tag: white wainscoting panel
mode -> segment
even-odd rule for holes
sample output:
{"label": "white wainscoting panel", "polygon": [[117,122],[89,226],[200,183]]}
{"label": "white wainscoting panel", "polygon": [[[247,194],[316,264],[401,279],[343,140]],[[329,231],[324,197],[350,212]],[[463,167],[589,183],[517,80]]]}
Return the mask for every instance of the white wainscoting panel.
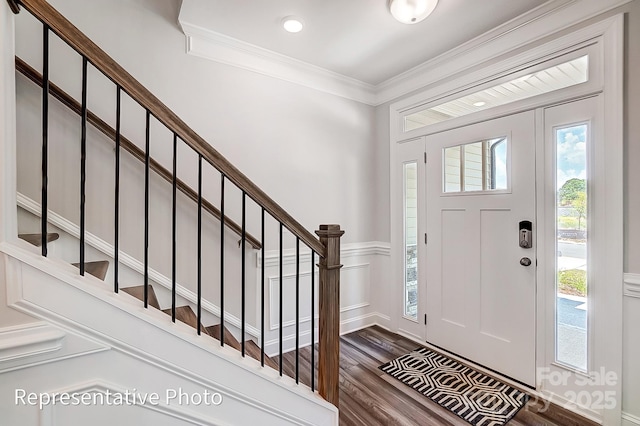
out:
{"label": "white wainscoting panel", "polygon": [[640,425],[640,363],[637,362],[640,358],[640,339],[638,339],[638,325],[640,322],[640,295],[634,292],[627,292],[627,287],[630,286],[634,289],[639,286],[633,283],[640,283],[640,274],[625,274],[624,278],[625,292],[625,296],[623,302],[623,351],[622,356],[623,360],[622,375],[622,395],[621,399],[623,415],[623,425]]}
{"label": "white wainscoting panel", "polygon": [[633,426],[640,425],[640,417],[629,414],[630,413],[623,412],[622,415],[622,426]]}
{"label": "white wainscoting panel", "polygon": [[[89,355],[57,359],[55,363],[32,364],[23,368],[0,372],[0,395],[13,394],[18,388],[39,393],[63,389],[83,389],[93,392],[104,392],[114,387],[108,384],[117,382],[116,388],[134,389],[161,392],[167,389],[182,389],[191,394],[207,389],[223,395],[224,403],[213,408],[199,405],[159,407],[151,414],[148,408],[133,407],[135,411],[129,411],[136,419],[122,420],[119,413],[104,407],[89,407],[96,425],[127,424],[147,424],[144,417],[153,416],[159,426],[178,424],[229,425],[233,424],[298,425],[338,425],[337,409],[304,387],[296,386],[294,379],[279,377],[275,370],[260,367],[258,362],[249,357],[242,358],[237,351],[219,345],[215,340],[196,335],[189,325],[171,322],[166,315],[156,310],[146,309],[101,284],[82,279],[73,268],[61,261],[45,258],[24,249],[19,245],[0,243],[0,250],[8,258],[7,269],[12,278],[8,290],[8,306],[44,320],[51,326],[64,332],[63,341],[74,334],[108,349],[95,351]],[[3,423],[29,426],[61,424],[79,426],[90,422],[76,420],[72,407],[56,407],[45,420],[37,407],[16,406],[13,399],[0,398],[0,408]]]}
{"label": "white wainscoting panel", "polygon": [[[341,286],[340,291],[341,333],[345,334],[380,322],[380,314],[373,311],[374,292],[386,283],[377,281],[382,275],[376,272],[383,268],[389,255],[389,247],[387,243],[377,242],[366,242],[354,244],[344,244],[341,248]],[[267,284],[265,352],[270,356],[279,354],[280,314],[280,268],[278,251],[270,251],[265,254],[264,261]],[[283,313],[283,353],[295,349],[296,339],[295,331],[296,307],[295,300],[296,278],[295,269],[296,261],[295,250],[284,250],[282,263]],[[311,344],[311,256],[310,251],[302,251],[300,257],[299,292],[300,305],[299,310],[299,345],[303,347]],[[319,277],[317,266],[315,270],[315,312],[314,337],[317,342]],[[257,255],[257,268],[261,267],[263,259]]]}

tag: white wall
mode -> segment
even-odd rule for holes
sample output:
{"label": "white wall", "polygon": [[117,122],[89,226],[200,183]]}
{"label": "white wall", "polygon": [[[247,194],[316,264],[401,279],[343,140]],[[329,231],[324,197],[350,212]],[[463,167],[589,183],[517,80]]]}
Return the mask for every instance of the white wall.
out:
{"label": "white wall", "polygon": [[[74,0],[59,0],[50,2],[112,56],[242,171],[257,183],[306,227],[313,231],[321,223],[339,223],[346,231],[344,242],[372,241],[375,234],[371,216],[376,193],[367,189],[375,176],[372,164],[373,108],[354,102],[268,77],[191,56],[185,54],[184,37],[177,25],[178,2],[174,0],[128,2],[123,0],[85,2]],[[40,28],[25,15],[18,17],[17,53],[39,69]],[[78,76],[81,62],[70,53],[52,61],[52,79],[79,99],[80,91]],[[92,73],[89,95],[91,108],[113,123],[115,100],[106,101],[98,97],[115,90]],[[144,113],[127,102],[123,133],[141,145],[144,140]],[[154,128],[153,155],[168,164],[172,136]],[[195,184],[194,160],[182,157],[179,166],[185,179]],[[218,184],[212,182],[206,190],[214,192]]]}
{"label": "white wall", "polygon": [[[51,101],[49,135],[49,170],[48,205],[50,210],[73,224],[79,233],[80,164],[78,116],[56,101]],[[86,210],[86,231],[111,246],[114,242],[114,144],[91,126],[88,131],[87,153]],[[121,172],[120,251],[136,261],[140,274],[132,275],[119,274],[120,287],[143,285],[144,235],[144,164],[123,151],[121,158]],[[41,148],[41,128],[32,124],[40,121],[40,89],[21,75],[17,75],[17,137],[20,142],[17,147],[17,188],[20,195],[39,204],[41,196],[40,165],[38,153]],[[160,281],[170,287],[172,272],[172,246],[171,185],[151,171],[150,176],[149,268],[166,279]],[[193,293],[197,293],[197,204],[178,192],[177,209],[177,232],[176,283]],[[202,290],[203,298],[220,307],[220,222],[203,210],[202,217]],[[228,229],[225,233],[225,282],[232,284],[225,287],[225,310],[240,318],[240,291],[241,251],[237,243],[240,238]],[[75,243],[64,244],[65,250],[50,253],[71,263],[79,261],[79,241],[74,238]],[[86,260],[111,260],[107,282],[113,283],[113,247],[108,253],[86,253]],[[21,215],[18,221],[20,233],[37,233],[40,229],[39,223]],[[254,283],[256,270],[250,266],[247,270],[247,283]],[[256,255],[249,245],[245,253],[249,266]],[[249,310],[247,320],[255,325],[255,310]],[[250,291],[247,306],[254,306],[254,293]],[[51,233],[55,231],[56,219],[50,214]],[[60,247],[62,241],[52,244]],[[160,292],[159,285],[153,285]]]}
{"label": "white wall", "polygon": [[[382,321],[377,311],[378,303],[378,291],[374,285],[379,282],[384,283],[389,256],[389,249],[387,243],[373,242],[366,244],[346,244],[341,247],[341,281],[340,290],[341,334],[348,333]],[[266,350],[269,355],[278,355],[280,319],[279,314],[279,300],[280,284],[278,252],[273,251],[265,253],[265,334]],[[295,250],[288,250],[283,253],[283,337],[284,352],[295,349],[295,325],[296,311],[295,307],[296,269]],[[300,346],[306,346],[310,343],[311,333],[311,256],[309,251],[301,251],[300,268],[300,303],[299,307],[300,329]],[[315,271],[314,303],[315,315],[315,339],[317,342],[319,321],[318,314],[318,269],[314,267]],[[260,278],[256,282],[256,293],[260,285]],[[262,259],[258,258],[258,265],[262,265]],[[315,256],[316,266],[319,258]]]}
{"label": "white wall", "polygon": [[640,78],[637,71],[640,67],[640,2],[634,1],[624,10],[628,10],[626,22],[625,47],[626,54],[625,75],[625,170],[625,179],[626,183],[625,194],[626,205],[625,210],[625,226],[626,230],[625,249],[625,271],[630,272],[640,273],[640,221],[637,220],[640,209],[640,170],[637,166],[640,155],[640,122],[636,119],[640,114]]}
{"label": "white wall", "polygon": [[[379,280],[383,285],[388,246],[375,243],[386,227],[378,227],[378,212],[386,210],[377,204],[377,180],[384,179],[376,169],[379,154],[373,141],[374,129],[373,108],[353,101],[185,54],[184,36],[177,26],[178,3],[174,1],[114,1],[83,2],[63,0],[50,2],[93,39],[256,183],[312,232],[321,223],[338,223],[347,231],[342,241],[361,255],[352,255],[343,273],[343,285],[347,286],[343,316],[345,332],[375,322],[372,286]],[[50,208],[78,224],[80,120],[52,100],[50,135]],[[88,133],[87,230],[110,244],[113,240],[113,157],[110,142],[90,127]],[[34,200],[40,200],[39,154],[40,134],[39,123],[40,93],[36,86],[18,75],[18,191]],[[143,165],[123,154],[121,169],[122,177],[121,250],[139,260],[143,259]],[[170,186],[152,175],[150,267],[167,277],[171,277],[170,248]],[[189,200],[179,198],[178,235],[178,282],[195,292],[196,278],[196,205]],[[204,212],[203,274],[204,298],[219,306],[219,224]],[[51,80],[80,100],[80,59],[52,36]],[[17,17],[17,54],[37,69],[41,70],[41,25],[24,12]],[[115,127],[115,88],[89,67],[89,108]],[[239,263],[238,236],[226,232],[226,249],[227,309],[239,317]],[[123,134],[144,149],[144,112],[126,97],[123,101]],[[152,121],[151,155],[171,169],[171,134]],[[256,252],[248,250],[248,301],[248,319],[251,325],[258,326]],[[196,156],[182,145],[178,155],[178,177],[197,189]],[[219,206],[219,175],[209,167],[204,167],[204,197]],[[226,212],[240,223],[240,192],[227,186]],[[258,238],[260,234],[259,208],[249,201],[247,230]],[[278,248],[278,225],[268,218],[266,249]],[[285,231],[285,248],[294,248],[294,239]],[[277,280],[277,270],[268,272],[268,279]],[[373,254],[367,251],[371,245],[382,248]],[[284,338],[291,342],[291,326]],[[302,286],[308,291],[309,283],[303,279]],[[360,267],[359,273],[352,271],[354,265]]]}
{"label": "white wall", "polygon": [[[640,68],[640,2],[634,1],[627,7],[625,43],[626,58],[625,69],[625,137],[625,162],[624,166],[625,180],[625,271],[629,273],[640,274],[640,220],[640,169],[636,166],[640,160],[640,123],[637,118],[640,114],[640,76],[637,72]],[[626,296],[624,304],[623,349],[623,411],[631,417],[626,420],[632,424],[640,425],[640,367],[637,362],[640,358],[640,339],[638,338],[637,325],[640,321],[640,299]]]}

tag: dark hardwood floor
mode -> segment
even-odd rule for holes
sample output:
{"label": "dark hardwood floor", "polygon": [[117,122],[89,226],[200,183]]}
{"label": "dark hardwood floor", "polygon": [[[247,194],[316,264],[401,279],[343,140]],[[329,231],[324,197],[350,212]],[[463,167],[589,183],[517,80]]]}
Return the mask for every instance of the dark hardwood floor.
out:
{"label": "dark hardwood floor", "polygon": [[[416,343],[403,337],[374,326],[341,337],[340,360],[340,426],[406,425],[469,425],[464,420],[378,369],[380,365],[417,348]],[[550,410],[541,412],[541,405],[530,403],[518,412],[515,418],[508,423],[509,426],[583,426],[596,424],[556,406],[552,406]],[[310,347],[300,349],[299,372],[300,382],[310,386]],[[295,350],[283,355],[283,370],[288,376],[295,377]],[[279,358],[275,356],[274,361],[279,364]],[[317,348],[315,358],[317,364]]]}

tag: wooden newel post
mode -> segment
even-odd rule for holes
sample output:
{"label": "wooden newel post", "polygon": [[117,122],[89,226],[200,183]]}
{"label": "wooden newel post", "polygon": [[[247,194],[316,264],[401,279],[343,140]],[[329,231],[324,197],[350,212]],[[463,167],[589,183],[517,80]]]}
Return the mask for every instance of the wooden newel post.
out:
{"label": "wooden newel post", "polygon": [[320,229],[316,232],[326,249],[325,257],[320,257],[319,270],[319,349],[318,372],[318,389],[320,396],[337,407],[339,406],[339,357],[340,351],[339,347],[340,325],[340,270],[342,266],[340,262],[340,237],[344,234],[339,225],[320,225]]}

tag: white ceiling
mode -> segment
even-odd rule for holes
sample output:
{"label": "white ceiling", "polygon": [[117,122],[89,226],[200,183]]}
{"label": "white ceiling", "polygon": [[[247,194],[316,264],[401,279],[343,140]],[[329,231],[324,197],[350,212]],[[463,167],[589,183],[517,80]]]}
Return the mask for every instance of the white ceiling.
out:
{"label": "white ceiling", "polygon": [[[486,32],[548,1],[546,0],[441,0],[432,15],[420,23],[413,25],[400,24],[389,14],[387,0],[183,0],[179,20],[207,31],[236,39],[372,85],[377,85]],[[284,31],[281,25],[282,18],[289,15],[301,17],[305,24],[304,31],[291,35]]]}

